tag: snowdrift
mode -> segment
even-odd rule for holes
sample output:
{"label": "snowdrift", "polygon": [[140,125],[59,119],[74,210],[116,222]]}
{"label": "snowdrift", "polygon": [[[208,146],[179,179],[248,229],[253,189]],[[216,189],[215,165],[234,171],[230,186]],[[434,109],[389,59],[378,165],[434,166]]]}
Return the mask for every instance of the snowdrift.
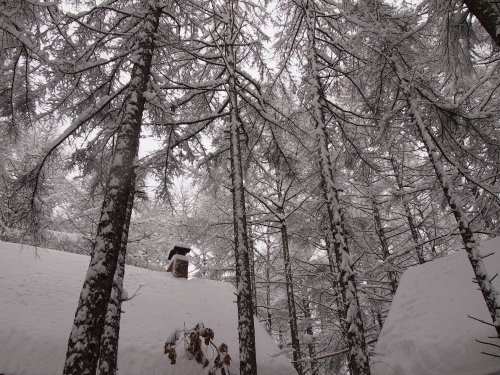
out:
{"label": "snowdrift", "polygon": [[[68,340],[80,292],[90,258],[86,256],[9,243],[0,242],[0,373],[7,375],[53,375],[62,373]],[[184,351],[178,347],[178,364],[172,365],[162,350],[166,339],[176,329],[191,328],[200,321],[215,331],[214,343],[227,343],[233,362],[231,366],[232,373],[239,373],[237,326],[237,313],[235,289],[227,283],[201,279],[183,280],[173,278],[170,274],[127,266],[125,274],[125,287],[129,295],[141,287],[136,297],[124,303],[121,327],[118,362],[120,375],[195,375],[206,374],[211,366],[203,370],[199,364],[182,358]],[[295,371],[285,356],[281,355],[277,346],[261,325],[256,321],[257,362],[260,375],[291,375]]]}
{"label": "snowdrift", "polygon": [[[482,351],[499,354],[500,350],[479,343],[474,340],[488,341],[498,344],[498,340],[488,340],[488,337],[496,337],[495,328],[469,318],[468,315],[491,323],[491,319],[480,291],[472,281],[474,275],[464,250],[407,270],[403,276],[375,349],[376,354],[372,360],[372,375],[479,375],[500,374],[500,359],[481,354]],[[483,242],[481,246],[482,256],[494,253],[483,260],[491,277],[500,271],[500,237]],[[500,291],[500,276],[492,281],[496,288]]]}

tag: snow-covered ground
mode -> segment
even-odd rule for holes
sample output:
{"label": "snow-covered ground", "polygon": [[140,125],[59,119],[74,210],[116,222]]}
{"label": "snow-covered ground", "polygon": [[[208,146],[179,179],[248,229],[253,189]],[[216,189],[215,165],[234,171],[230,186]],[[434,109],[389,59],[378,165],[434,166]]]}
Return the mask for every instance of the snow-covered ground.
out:
{"label": "snow-covered ground", "polygon": [[[500,354],[499,350],[476,342],[475,339],[492,342],[498,344],[498,340],[488,340],[489,336],[496,337],[495,328],[469,318],[468,315],[491,323],[490,317],[481,293],[472,281],[473,272],[465,252],[460,252],[407,270],[402,279],[388,316],[375,349],[376,355],[373,359],[372,375],[475,375],[500,374],[500,359],[482,354],[481,351]],[[500,271],[500,237],[482,243],[481,250],[483,255],[494,253],[483,260],[491,277]],[[496,288],[500,291],[500,276],[493,281]]]}
{"label": "snow-covered ground", "polygon": [[[39,248],[35,257],[35,249],[29,246],[0,242],[0,373],[7,375],[53,375],[62,373],[68,339],[80,291],[90,257]],[[120,337],[119,360],[119,375],[193,375],[206,374],[211,366],[204,370],[196,362],[183,359],[183,348],[178,348],[178,363],[172,366],[163,351],[165,341],[175,329],[191,328],[200,321],[215,332],[215,344],[226,343],[233,361],[231,368],[234,374],[238,372],[237,312],[235,291],[233,287],[226,283],[200,279],[186,280],[175,279],[170,274],[126,266],[125,287],[129,295],[141,287],[136,297],[124,303]],[[260,324],[256,322],[257,361],[259,365],[259,375],[289,375],[295,372],[284,355],[278,355],[279,349]],[[208,353],[209,360],[214,353]]]}

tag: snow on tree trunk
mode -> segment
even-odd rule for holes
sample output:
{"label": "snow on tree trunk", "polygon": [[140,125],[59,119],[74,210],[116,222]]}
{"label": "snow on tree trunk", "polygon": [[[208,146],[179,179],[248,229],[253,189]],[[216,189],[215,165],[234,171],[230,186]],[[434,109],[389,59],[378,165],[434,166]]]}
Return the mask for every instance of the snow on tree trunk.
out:
{"label": "snow on tree trunk", "polygon": [[123,296],[123,282],[125,271],[125,262],[127,249],[128,235],[133,205],[135,188],[133,185],[130,193],[128,203],[126,215],[126,220],[123,229],[121,249],[119,254],[117,267],[114,274],[112,290],[110,300],[108,304],[105,320],[104,330],[101,338],[98,373],[101,375],[115,375],[117,371],[117,362],[121,312],[121,307]]}
{"label": "snow on tree trunk", "polygon": [[[335,292],[335,299],[337,307],[337,313],[343,329],[347,331],[347,327],[343,318],[345,314],[344,295],[339,287],[338,272],[339,274],[336,258],[335,250],[333,246],[333,241],[331,231],[327,227],[329,227],[329,223],[324,223],[325,228],[322,228],[324,235],[325,247],[327,254],[329,265],[330,271],[333,277],[331,279],[332,287]],[[324,220],[328,221],[326,218]]]}
{"label": "snow on tree trunk", "polygon": [[238,99],[238,90],[236,80],[236,56],[234,45],[237,29],[234,10],[238,2],[229,0],[227,4],[228,22],[226,30],[224,51],[228,78],[227,88],[230,102],[230,129],[229,133],[230,145],[230,156],[233,208],[234,242],[236,265],[238,320],[240,375],[257,375],[255,340],[255,328],[254,328],[252,283],[250,271],[250,252],[247,231],[247,224],[240,139],[240,130],[242,123],[239,112]]}
{"label": "snow on tree trunk", "polygon": [[253,295],[251,285],[251,281],[249,257],[250,252],[248,248],[246,225],[246,212],[242,174],[242,166],[240,144],[240,125],[236,111],[232,109],[231,118],[230,140],[231,160],[231,172],[233,203],[234,240],[236,263],[237,295],[238,315],[238,326],[240,346],[240,375],[252,375],[256,374],[255,333],[253,314]]}
{"label": "snow on tree trunk", "polygon": [[138,41],[137,60],[134,64],[131,73],[129,93],[125,100],[125,113],[119,128],[105,195],[101,211],[93,253],[83,286],[69,339],[64,370],[64,375],[95,375],[99,354],[100,342],[104,327],[105,316],[110,298],[114,276],[123,239],[123,231],[126,221],[129,198],[135,177],[135,167],[139,144],[140,131],[145,102],[144,93],[147,89],[154,47],[153,35],[157,31],[161,9],[152,2],[147,16],[144,22],[144,32],[137,34],[143,37]]}
{"label": "snow on tree trunk", "polygon": [[370,374],[369,364],[364,333],[364,329],[358,297],[354,272],[352,268],[353,262],[349,252],[343,221],[343,217],[337,189],[334,183],[333,173],[329,149],[329,142],[324,111],[326,110],[325,94],[319,74],[318,55],[315,44],[316,37],[315,32],[316,23],[314,10],[310,7],[314,6],[311,1],[303,1],[304,13],[304,20],[307,28],[308,46],[307,50],[309,66],[309,86],[312,92],[312,114],[315,122],[316,140],[323,194],[327,210],[328,230],[332,240],[333,249],[327,250],[334,253],[339,272],[338,279],[338,285],[345,304],[344,309],[340,312],[345,322],[347,341],[349,351],[348,355],[349,367],[353,375]]}
{"label": "snow on tree trunk", "polygon": [[467,215],[463,210],[463,205],[455,191],[447,175],[435,144],[430,134],[430,130],[424,123],[421,116],[415,99],[411,98],[409,101],[410,108],[416,124],[420,137],[424,144],[438,180],[442,188],[447,202],[457,222],[462,240],[475,276],[475,282],[477,283],[485,301],[498,336],[500,339],[500,297],[498,291],[496,291],[486,270],[485,266],[472,230],[470,227]]}

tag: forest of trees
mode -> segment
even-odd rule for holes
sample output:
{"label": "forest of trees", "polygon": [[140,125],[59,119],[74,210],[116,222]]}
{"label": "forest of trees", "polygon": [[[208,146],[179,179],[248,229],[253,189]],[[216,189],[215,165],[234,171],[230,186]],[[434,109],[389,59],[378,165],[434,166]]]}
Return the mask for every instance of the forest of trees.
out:
{"label": "forest of trees", "polygon": [[477,245],[480,240],[500,235],[500,5],[488,0],[430,0],[410,1],[356,0],[58,0],[0,0],[0,240],[33,244],[92,255],[68,343],[64,374],[115,374],[125,263],[162,271],[170,245],[180,241],[194,245],[194,276],[229,281],[237,287],[241,375],[256,375],[254,314],[287,353],[299,375],[335,374],[345,370],[354,375],[370,374],[370,356],[404,269],[464,248],[500,339],[500,298],[486,272]]}

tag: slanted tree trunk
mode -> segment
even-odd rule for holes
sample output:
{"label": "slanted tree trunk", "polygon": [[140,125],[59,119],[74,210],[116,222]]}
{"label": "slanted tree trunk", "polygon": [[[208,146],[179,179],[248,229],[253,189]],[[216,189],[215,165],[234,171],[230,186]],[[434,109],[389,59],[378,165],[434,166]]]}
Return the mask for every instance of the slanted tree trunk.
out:
{"label": "slanted tree trunk", "polygon": [[230,102],[230,129],[229,133],[230,145],[230,157],[233,205],[234,243],[236,264],[238,320],[240,375],[257,375],[254,323],[252,283],[250,271],[250,252],[247,231],[247,223],[244,188],[240,135],[242,124],[239,111],[238,98],[238,89],[236,81],[236,55],[234,44],[238,28],[235,19],[236,0],[228,0],[226,4],[229,21],[226,28],[224,51],[228,78],[227,89]]}
{"label": "slanted tree trunk", "polygon": [[474,15],[496,43],[499,48],[500,46],[500,5],[498,1],[492,0],[464,0],[464,2],[471,13]]}
{"label": "slanted tree trunk", "polygon": [[115,375],[118,369],[117,365],[121,312],[121,308],[123,296],[123,283],[125,272],[125,264],[129,229],[134,199],[135,187],[133,187],[129,197],[125,224],[123,228],[122,241],[117,267],[114,275],[111,296],[108,305],[105,320],[104,330],[101,339],[98,371],[99,375]]}
{"label": "slanted tree trunk", "polygon": [[[339,272],[338,267],[336,263],[335,252],[331,249],[333,249],[333,239],[331,239],[331,232],[326,228],[330,225],[325,223],[322,229],[324,235],[325,247],[327,254],[331,276],[330,278],[331,280],[332,288],[334,292],[337,309],[338,318],[343,329],[347,331],[347,327],[343,319],[345,312],[344,297],[339,286]],[[328,221],[325,217],[324,221]]]}
{"label": "slanted tree trunk", "polygon": [[141,125],[145,102],[144,93],[146,92],[150,74],[154,45],[153,39],[158,27],[161,8],[151,5],[144,23],[144,31],[142,39],[138,43],[137,62],[132,67],[129,92],[124,102],[124,115],[118,133],[106,190],[101,211],[93,253],[79,300],[71,333],[69,339],[63,375],[95,375],[99,354],[100,342],[103,331],[106,313],[111,294],[114,275],[117,267],[120,250],[123,242],[123,229],[126,223],[131,190],[135,180],[135,167],[138,150]]}
{"label": "slanted tree trunk", "polygon": [[498,336],[500,339],[500,297],[498,292],[491,283],[491,278],[488,274],[485,267],[472,230],[469,224],[469,220],[461,205],[461,203],[455,192],[453,187],[448,178],[435,143],[430,134],[431,130],[424,124],[415,99],[411,98],[409,102],[411,113],[415,121],[420,137],[424,144],[438,180],[443,190],[444,195],[449,206],[457,222],[461,237],[467,254],[475,276],[475,282],[477,283],[485,301]]}
{"label": "slanted tree trunk", "polygon": [[316,37],[315,32],[316,22],[313,1],[303,0],[302,4],[304,11],[304,21],[307,29],[308,45],[307,51],[309,66],[309,85],[312,95],[312,111],[315,127],[319,166],[324,200],[326,204],[328,224],[327,228],[333,247],[327,250],[335,255],[336,264],[339,270],[338,284],[345,306],[340,315],[344,320],[347,329],[345,333],[349,350],[348,357],[350,369],[353,375],[369,375],[370,371],[366,346],[363,323],[360,309],[354,272],[352,268],[353,261],[350,255],[344,227],[342,210],[339,200],[339,192],[334,183],[332,165],[329,150],[329,141],[325,117],[326,105],[325,95],[319,72],[318,55],[315,44]]}

